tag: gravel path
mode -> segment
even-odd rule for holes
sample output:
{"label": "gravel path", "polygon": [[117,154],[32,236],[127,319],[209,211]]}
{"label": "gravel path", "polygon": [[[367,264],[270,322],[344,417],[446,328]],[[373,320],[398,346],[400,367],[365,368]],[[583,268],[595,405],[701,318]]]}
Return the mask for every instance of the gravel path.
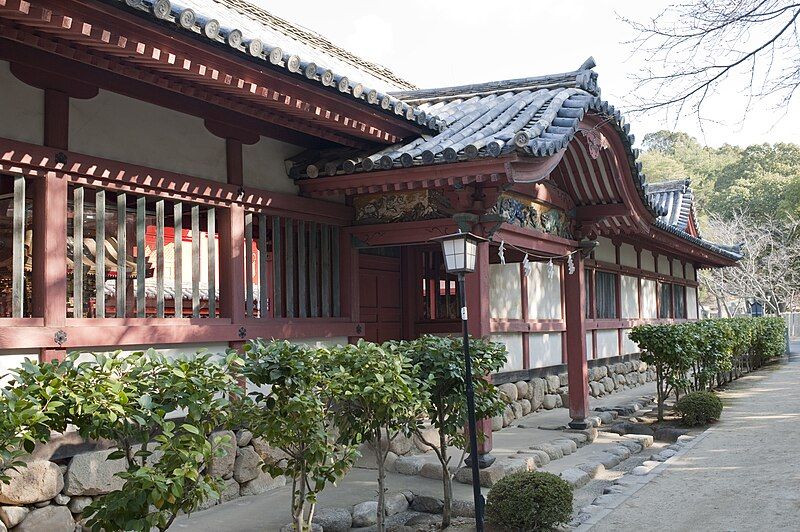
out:
{"label": "gravel path", "polygon": [[593,531],[629,531],[654,530],[689,531],[800,530],[800,461],[797,456],[800,443],[800,354],[794,354],[787,363],[779,364],[744,377],[729,387],[722,395],[725,406],[721,422],[715,426],[686,454],[670,462],[670,466],[592,528]]}

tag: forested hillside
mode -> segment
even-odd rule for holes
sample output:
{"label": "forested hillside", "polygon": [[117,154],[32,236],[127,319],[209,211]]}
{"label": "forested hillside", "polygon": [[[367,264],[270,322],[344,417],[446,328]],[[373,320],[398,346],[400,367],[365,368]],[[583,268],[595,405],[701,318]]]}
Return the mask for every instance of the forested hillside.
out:
{"label": "forested hillside", "polygon": [[690,178],[694,192],[701,233],[707,239],[725,244],[741,244],[745,257],[736,269],[705,271],[701,277],[704,306],[720,316],[745,311],[745,300],[756,299],[764,303],[767,311],[778,312],[797,307],[800,291],[800,197],[800,145],[786,143],[753,145],[743,148],[733,145],[711,148],[703,146],[694,138],[682,132],[659,131],[645,135],[641,160],[648,182]]}

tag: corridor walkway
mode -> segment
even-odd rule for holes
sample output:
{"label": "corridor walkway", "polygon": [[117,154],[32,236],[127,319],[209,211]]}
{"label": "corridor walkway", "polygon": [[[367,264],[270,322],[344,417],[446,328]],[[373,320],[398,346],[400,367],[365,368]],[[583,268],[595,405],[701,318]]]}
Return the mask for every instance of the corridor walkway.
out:
{"label": "corridor walkway", "polygon": [[692,531],[800,530],[800,397],[800,345],[794,344],[789,363],[778,364],[745,377],[732,385],[722,395],[725,406],[722,421],[705,434],[692,450],[673,462],[663,473],[637,492],[591,529],[595,531],[630,531],[653,530]]}

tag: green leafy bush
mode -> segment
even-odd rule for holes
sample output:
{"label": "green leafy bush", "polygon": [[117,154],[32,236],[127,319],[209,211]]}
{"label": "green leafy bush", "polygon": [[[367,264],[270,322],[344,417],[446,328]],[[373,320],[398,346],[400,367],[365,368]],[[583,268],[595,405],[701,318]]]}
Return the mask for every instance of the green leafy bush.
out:
{"label": "green leafy bush", "polygon": [[682,422],[688,426],[698,426],[705,425],[713,421],[717,421],[720,417],[723,407],[721,400],[713,392],[703,391],[695,391],[684,396],[677,402],[676,409],[682,416]]}
{"label": "green leafy bush", "polygon": [[551,530],[570,521],[573,509],[573,496],[572,487],[565,481],[554,474],[543,472],[519,472],[505,477],[496,483],[490,490],[487,498],[486,517],[490,523],[510,530],[531,531],[540,531]]}

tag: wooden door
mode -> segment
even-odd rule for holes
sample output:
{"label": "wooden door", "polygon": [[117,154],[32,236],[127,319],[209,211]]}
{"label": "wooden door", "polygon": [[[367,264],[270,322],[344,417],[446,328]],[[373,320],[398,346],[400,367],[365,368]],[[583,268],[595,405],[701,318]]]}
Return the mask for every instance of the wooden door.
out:
{"label": "wooden door", "polygon": [[401,338],[401,318],[402,314],[400,262],[400,258],[360,255],[359,260],[360,318],[365,326],[363,337],[368,341],[381,342],[388,340]]}

